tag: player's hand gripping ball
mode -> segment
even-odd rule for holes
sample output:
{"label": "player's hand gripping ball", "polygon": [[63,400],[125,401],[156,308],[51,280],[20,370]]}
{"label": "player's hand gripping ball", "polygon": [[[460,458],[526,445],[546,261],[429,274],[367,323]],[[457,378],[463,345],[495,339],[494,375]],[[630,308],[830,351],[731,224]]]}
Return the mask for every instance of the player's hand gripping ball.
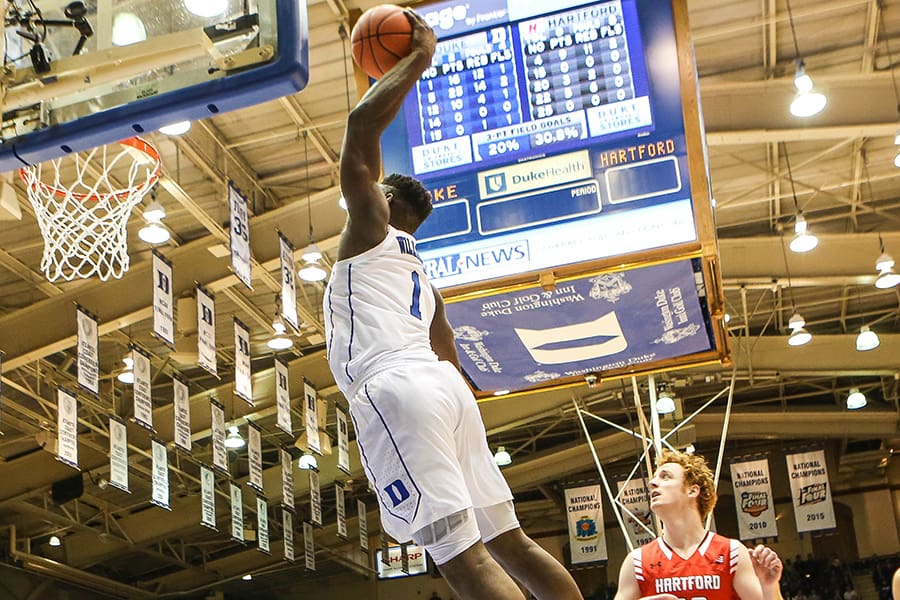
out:
{"label": "player's hand gripping ball", "polygon": [[413,27],[403,8],[389,4],[376,6],[364,12],[354,27],[351,33],[352,54],[355,62],[365,73],[374,79],[379,79],[397,63],[411,52],[413,37]]}

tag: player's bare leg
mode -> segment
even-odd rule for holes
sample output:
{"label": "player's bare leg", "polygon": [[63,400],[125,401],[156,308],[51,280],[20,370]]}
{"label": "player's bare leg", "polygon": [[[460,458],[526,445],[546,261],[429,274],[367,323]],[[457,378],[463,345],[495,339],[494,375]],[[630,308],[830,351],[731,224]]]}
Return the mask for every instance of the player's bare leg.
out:
{"label": "player's bare leg", "polygon": [[539,600],[582,600],[583,598],[572,576],[557,560],[527,536],[519,527],[498,536],[486,544],[487,550],[507,572],[524,584]]}
{"label": "player's bare leg", "polygon": [[[454,592],[463,600],[525,600],[523,595],[514,581],[488,553],[483,543],[479,541],[460,554],[439,567],[441,572]],[[566,597],[559,596],[560,600]]]}

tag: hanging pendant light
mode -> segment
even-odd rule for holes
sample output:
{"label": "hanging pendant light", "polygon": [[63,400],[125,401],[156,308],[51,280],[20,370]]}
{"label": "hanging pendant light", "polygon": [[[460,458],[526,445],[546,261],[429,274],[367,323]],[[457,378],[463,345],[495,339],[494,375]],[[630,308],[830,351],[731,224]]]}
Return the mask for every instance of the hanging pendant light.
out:
{"label": "hanging pendant light", "polygon": [[228,428],[229,433],[226,437],[224,444],[227,449],[238,449],[244,447],[246,443],[240,434],[238,426],[233,425]]}

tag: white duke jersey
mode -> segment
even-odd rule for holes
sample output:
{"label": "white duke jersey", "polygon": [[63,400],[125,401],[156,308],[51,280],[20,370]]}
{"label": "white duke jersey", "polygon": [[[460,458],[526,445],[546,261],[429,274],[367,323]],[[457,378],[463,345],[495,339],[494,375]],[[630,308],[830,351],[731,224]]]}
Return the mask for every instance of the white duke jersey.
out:
{"label": "white duke jersey", "polygon": [[378,245],[358,255],[339,261],[334,265],[323,301],[328,362],[338,386],[349,400],[361,383],[376,373],[397,364],[406,364],[412,361],[438,361],[430,343],[430,328],[435,310],[435,297],[417,252],[415,239],[412,235],[389,226],[386,238]]}

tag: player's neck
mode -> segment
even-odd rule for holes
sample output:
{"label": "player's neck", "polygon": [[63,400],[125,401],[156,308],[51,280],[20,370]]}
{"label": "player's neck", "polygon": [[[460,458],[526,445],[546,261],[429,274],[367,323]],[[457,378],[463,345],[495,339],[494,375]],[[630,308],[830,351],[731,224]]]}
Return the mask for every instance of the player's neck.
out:
{"label": "player's neck", "polygon": [[664,526],[663,539],[669,546],[677,551],[683,556],[689,556],[700,545],[707,533],[699,514],[694,511],[680,511],[676,514],[661,516]]}

